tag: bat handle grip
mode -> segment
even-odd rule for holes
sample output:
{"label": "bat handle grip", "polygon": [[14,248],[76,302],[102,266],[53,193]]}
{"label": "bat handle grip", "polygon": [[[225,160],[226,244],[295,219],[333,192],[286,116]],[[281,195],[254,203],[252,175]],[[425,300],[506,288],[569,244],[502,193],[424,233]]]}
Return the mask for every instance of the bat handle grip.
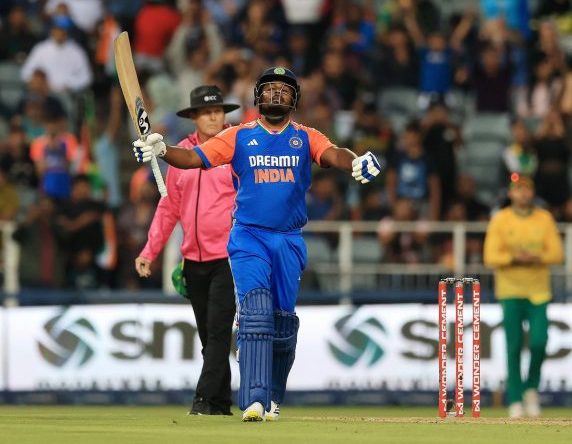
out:
{"label": "bat handle grip", "polygon": [[153,173],[158,189],[162,198],[167,196],[167,190],[160,170],[157,159],[154,155],[151,160],[151,165]]}

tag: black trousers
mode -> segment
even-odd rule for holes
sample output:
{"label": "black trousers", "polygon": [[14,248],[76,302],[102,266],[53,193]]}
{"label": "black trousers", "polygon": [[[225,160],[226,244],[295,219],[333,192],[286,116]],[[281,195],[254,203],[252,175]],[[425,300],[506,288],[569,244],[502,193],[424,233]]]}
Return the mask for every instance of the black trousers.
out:
{"label": "black trousers", "polygon": [[234,283],[227,258],[205,262],[196,262],[185,259],[183,270],[187,285],[187,290],[195,315],[198,331],[202,346],[203,366],[196,390],[196,397],[203,397],[212,405],[226,412],[232,403],[231,398],[231,373],[229,359],[231,344],[232,327],[235,313]]}

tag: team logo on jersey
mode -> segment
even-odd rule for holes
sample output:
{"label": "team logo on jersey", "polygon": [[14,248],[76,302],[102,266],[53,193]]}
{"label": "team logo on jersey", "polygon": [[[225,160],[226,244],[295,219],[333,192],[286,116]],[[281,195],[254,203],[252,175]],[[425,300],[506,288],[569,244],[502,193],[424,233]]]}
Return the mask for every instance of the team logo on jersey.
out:
{"label": "team logo on jersey", "polygon": [[289,139],[289,146],[296,149],[301,148],[303,143],[300,137],[294,136]]}

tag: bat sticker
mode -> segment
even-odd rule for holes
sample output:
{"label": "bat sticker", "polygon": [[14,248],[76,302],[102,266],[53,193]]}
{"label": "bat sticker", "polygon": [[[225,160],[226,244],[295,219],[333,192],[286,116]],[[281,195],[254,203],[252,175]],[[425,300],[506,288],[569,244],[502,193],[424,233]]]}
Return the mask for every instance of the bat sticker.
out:
{"label": "bat sticker", "polygon": [[136,111],[139,130],[141,135],[147,135],[150,130],[150,124],[147,112],[145,110],[143,101],[140,97],[136,97],[135,104]]}

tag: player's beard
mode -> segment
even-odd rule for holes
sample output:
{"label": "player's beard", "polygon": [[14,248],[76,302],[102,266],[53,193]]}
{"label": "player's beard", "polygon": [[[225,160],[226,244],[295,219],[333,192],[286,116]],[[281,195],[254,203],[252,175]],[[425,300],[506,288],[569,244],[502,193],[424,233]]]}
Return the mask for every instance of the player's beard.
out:
{"label": "player's beard", "polygon": [[291,111],[291,107],[283,105],[273,104],[260,104],[260,112],[270,124],[277,124],[281,123],[288,118]]}

